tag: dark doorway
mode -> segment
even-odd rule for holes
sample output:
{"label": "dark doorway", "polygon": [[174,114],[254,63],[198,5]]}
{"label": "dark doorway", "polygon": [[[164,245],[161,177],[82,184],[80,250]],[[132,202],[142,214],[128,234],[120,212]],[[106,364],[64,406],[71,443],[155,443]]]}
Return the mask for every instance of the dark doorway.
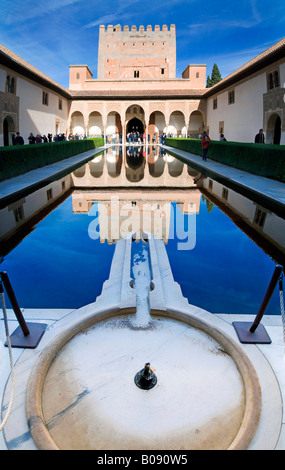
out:
{"label": "dark doorway", "polygon": [[134,118],[130,120],[127,125],[127,134],[130,132],[138,132],[141,134],[145,133],[144,132],[144,126],[142,122],[138,119],[136,118]]}
{"label": "dark doorway", "polygon": [[274,133],[273,144],[277,144],[278,145],[280,144],[281,134],[281,120],[279,116],[278,115],[275,122]]}
{"label": "dark doorway", "polygon": [[13,120],[10,116],[9,116],[5,118],[3,122],[3,130],[4,146],[8,146],[12,144],[12,140],[11,135],[15,132],[15,128]]}
{"label": "dark doorway", "polygon": [[4,119],[3,126],[4,143],[4,146],[8,146],[9,144],[9,133],[8,135],[9,125],[7,119]]}

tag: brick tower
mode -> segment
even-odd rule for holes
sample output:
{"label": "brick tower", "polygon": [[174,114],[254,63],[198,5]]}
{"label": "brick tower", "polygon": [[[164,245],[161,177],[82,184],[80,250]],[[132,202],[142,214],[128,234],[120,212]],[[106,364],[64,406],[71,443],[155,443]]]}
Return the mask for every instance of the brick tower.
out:
{"label": "brick tower", "polygon": [[102,80],[108,79],[113,80],[135,80],[142,79],[146,80],[159,79],[174,79],[176,76],[176,32],[175,25],[171,25],[169,29],[166,25],[161,26],[154,26],[141,27],[132,26],[130,30],[126,25],[123,29],[120,25],[114,26],[109,24],[105,30],[105,25],[101,25],[99,31],[98,70],[97,79]]}

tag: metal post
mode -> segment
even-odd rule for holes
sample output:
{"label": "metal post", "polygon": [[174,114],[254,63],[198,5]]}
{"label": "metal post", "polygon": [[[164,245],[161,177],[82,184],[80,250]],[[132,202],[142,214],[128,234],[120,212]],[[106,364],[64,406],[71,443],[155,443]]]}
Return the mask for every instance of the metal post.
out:
{"label": "metal post", "polygon": [[28,328],[26,323],[19,306],[8,276],[6,272],[1,272],[1,278],[8,296],[15,314],[24,335],[27,336],[31,333],[30,332]]}
{"label": "metal post", "polygon": [[273,275],[263,300],[259,310],[253,323],[251,327],[250,328],[250,333],[254,333],[260,322],[266,309],[275,289],[278,282],[282,273],[283,267],[280,265],[276,265]]}
{"label": "metal post", "polygon": [[[10,338],[10,343],[12,347],[21,348],[28,348],[33,349],[37,347],[47,327],[47,324],[41,323],[26,323],[19,306],[8,276],[6,272],[1,272],[0,275],[5,289],[9,298],[15,314],[18,321],[19,325],[16,329],[12,334]],[[6,342],[4,346],[8,346],[8,342]],[[1,281],[0,283],[1,287],[2,285]]]}
{"label": "metal post", "polygon": [[254,321],[252,324],[249,322],[234,322],[232,323],[235,329],[239,339],[241,343],[252,344],[270,344],[271,340],[264,327],[260,322],[271,298],[277,284],[279,280],[283,270],[283,266],[279,265],[276,265],[274,272],[267,290],[261,305]]}

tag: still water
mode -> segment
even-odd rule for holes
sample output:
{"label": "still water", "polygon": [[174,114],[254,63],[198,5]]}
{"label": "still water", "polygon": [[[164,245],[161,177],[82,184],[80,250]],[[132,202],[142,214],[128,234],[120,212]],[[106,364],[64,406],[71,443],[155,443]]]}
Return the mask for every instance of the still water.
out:
{"label": "still water", "polygon": [[[183,294],[190,303],[214,313],[257,313],[273,273],[276,262],[235,224],[231,218],[210,201],[194,182],[194,178],[199,173],[178,160],[160,151],[157,147],[123,148],[116,147],[107,151],[61,180],[53,183],[20,201],[0,211],[0,239],[1,271],[7,271],[21,308],[78,308],[94,301],[101,292],[104,281],[108,279],[116,241],[134,229],[140,237],[144,231],[150,231],[164,240],[174,278],[181,286]],[[280,314],[279,294],[276,289],[265,314]],[[208,186],[207,177],[202,183],[204,188]]]}

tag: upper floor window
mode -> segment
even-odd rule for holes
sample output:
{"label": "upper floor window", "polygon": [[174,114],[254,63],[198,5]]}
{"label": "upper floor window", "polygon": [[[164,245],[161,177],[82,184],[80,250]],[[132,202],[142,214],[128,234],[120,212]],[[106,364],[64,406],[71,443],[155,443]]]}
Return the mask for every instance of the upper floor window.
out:
{"label": "upper floor window", "polygon": [[134,71],[134,78],[139,78],[139,71]]}
{"label": "upper floor window", "polygon": [[268,73],[267,77],[268,89],[269,90],[276,88],[278,88],[280,85],[279,74],[279,70],[277,69],[273,71]]}
{"label": "upper floor window", "polygon": [[165,73],[165,69],[163,68],[161,68],[161,74],[163,75]]}
{"label": "upper floor window", "polygon": [[15,94],[15,78],[8,75],[6,81],[6,92],[9,93]]}
{"label": "upper floor window", "polygon": [[235,103],[235,92],[236,91],[232,90],[228,92],[228,104],[232,104]]}
{"label": "upper floor window", "polygon": [[217,109],[217,98],[214,98],[213,101],[213,108],[214,110]]}
{"label": "upper floor window", "polygon": [[76,79],[79,80],[80,78],[80,73],[77,73],[76,75]]}
{"label": "upper floor window", "polygon": [[47,92],[43,92],[42,97],[42,104],[44,105],[48,105],[48,94]]}
{"label": "upper floor window", "polygon": [[58,104],[59,111],[60,110],[62,110],[62,99],[59,99]]}

